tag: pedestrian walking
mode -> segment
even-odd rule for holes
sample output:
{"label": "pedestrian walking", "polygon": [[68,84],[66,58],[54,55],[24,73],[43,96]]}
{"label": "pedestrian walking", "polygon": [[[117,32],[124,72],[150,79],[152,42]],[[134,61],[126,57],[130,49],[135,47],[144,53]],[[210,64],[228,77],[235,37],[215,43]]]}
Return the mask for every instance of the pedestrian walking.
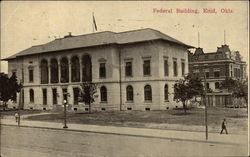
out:
{"label": "pedestrian walking", "polygon": [[15,116],[16,124],[18,122],[19,114],[16,112],[14,116]]}
{"label": "pedestrian walking", "polygon": [[226,119],[223,119],[223,121],[221,127],[222,129],[220,133],[221,135],[223,132],[224,129],[227,135],[228,133],[226,127]]}

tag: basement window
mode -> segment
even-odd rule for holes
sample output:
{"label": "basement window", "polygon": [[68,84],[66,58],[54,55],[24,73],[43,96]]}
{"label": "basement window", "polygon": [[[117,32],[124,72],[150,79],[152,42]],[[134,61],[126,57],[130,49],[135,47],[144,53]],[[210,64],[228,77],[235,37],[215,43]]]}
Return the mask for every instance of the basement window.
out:
{"label": "basement window", "polygon": [[132,108],[130,107],[128,108],[126,109],[128,110],[132,110]]}

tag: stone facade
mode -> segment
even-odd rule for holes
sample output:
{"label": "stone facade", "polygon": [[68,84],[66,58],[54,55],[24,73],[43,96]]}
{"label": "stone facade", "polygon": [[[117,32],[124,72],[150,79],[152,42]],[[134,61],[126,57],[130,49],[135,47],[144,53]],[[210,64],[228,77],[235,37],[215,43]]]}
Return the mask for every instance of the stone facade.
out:
{"label": "stone facade", "polygon": [[[8,107],[18,107],[21,98],[24,109],[39,109],[48,110],[60,108],[63,104],[64,99],[67,99],[68,107],[70,110],[87,111],[89,106],[80,101],[77,97],[79,97],[74,90],[77,90],[82,82],[91,81],[98,85],[97,93],[91,110],[101,111],[102,110],[156,110],[173,108],[182,105],[173,101],[173,86],[176,80],[182,78],[183,74],[188,73],[188,53],[187,49],[192,47],[181,43],[153,38],[153,39],[144,41],[144,40],[130,42],[103,44],[105,45],[86,46],[69,49],[60,49],[60,51],[47,51],[36,53],[35,54],[33,48],[31,53],[27,53],[23,55],[7,58],[8,62],[8,75],[15,73],[18,79],[23,82],[23,96],[18,95],[17,103],[10,103]],[[145,30],[136,30],[142,33],[161,33],[155,30],[147,29]],[[58,39],[63,43],[70,38],[76,38],[67,36],[67,38]],[[91,35],[78,38],[91,38]],[[126,68],[130,69],[126,75]],[[106,91],[107,99],[104,96]],[[127,91],[130,90],[130,95]]]}

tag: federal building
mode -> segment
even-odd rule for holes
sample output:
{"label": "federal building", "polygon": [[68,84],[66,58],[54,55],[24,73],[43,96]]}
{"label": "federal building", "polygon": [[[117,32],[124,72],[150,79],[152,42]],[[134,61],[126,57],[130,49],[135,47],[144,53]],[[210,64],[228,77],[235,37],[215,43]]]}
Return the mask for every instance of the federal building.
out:
{"label": "federal building", "polygon": [[82,111],[89,111],[89,105],[81,101],[80,96],[79,87],[82,82],[92,82],[98,85],[95,101],[92,105],[92,110],[98,111],[107,110],[151,110],[168,109],[182,105],[173,101],[173,86],[176,80],[183,78],[184,74],[188,73],[188,49],[192,47],[154,29],[144,29],[115,33],[116,32],[107,31],[75,36],[70,33],[62,38],[59,38],[45,44],[33,46],[5,59],[8,61],[8,75],[16,75],[19,81],[23,83],[21,95],[19,93],[15,102],[9,103],[9,107],[16,108],[20,105],[23,109],[34,109],[49,110],[59,108],[66,99],[69,110]]}

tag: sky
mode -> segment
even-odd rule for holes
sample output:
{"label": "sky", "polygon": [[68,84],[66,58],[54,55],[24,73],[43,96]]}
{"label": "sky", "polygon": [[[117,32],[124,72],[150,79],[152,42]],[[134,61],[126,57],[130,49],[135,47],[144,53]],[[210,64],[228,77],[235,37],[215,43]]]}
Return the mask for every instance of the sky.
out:
{"label": "sky", "polygon": [[[171,1],[102,1],[95,2],[81,1],[70,2],[62,1],[37,1],[33,2],[29,1],[3,1],[1,3],[1,58],[5,58],[21,51],[34,45],[44,44],[48,42],[52,41],[56,38],[62,38],[70,32],[74,35],[79,35],[93,33],[93,21],[92,12],[94,15],[98,30],[97,32],[106,31],[110,31],[119,32],[133,30],[144,28],[152,28],[158,30],[187,44],[198,47],[198,31],[200,35],[200,46],[206,52],[215,52],[217,48],[226,42],[229,46],[231,50],[239,50],[244,60],[248,62],[249,45],[248,34],[248,1],[179,1],[175,2]],[[189,13],[177,13],[176,9],[187,10],[198,10],[199,14]],[[7,62],[1,61],[1,71],[7,73]],[[156,10],[172,10],[172,13],[157,13]],[[217,13],[205,13],[203,10],[211,10],[215,9]],[[222,13],[223,10],[227,10],[229,13]]]}

